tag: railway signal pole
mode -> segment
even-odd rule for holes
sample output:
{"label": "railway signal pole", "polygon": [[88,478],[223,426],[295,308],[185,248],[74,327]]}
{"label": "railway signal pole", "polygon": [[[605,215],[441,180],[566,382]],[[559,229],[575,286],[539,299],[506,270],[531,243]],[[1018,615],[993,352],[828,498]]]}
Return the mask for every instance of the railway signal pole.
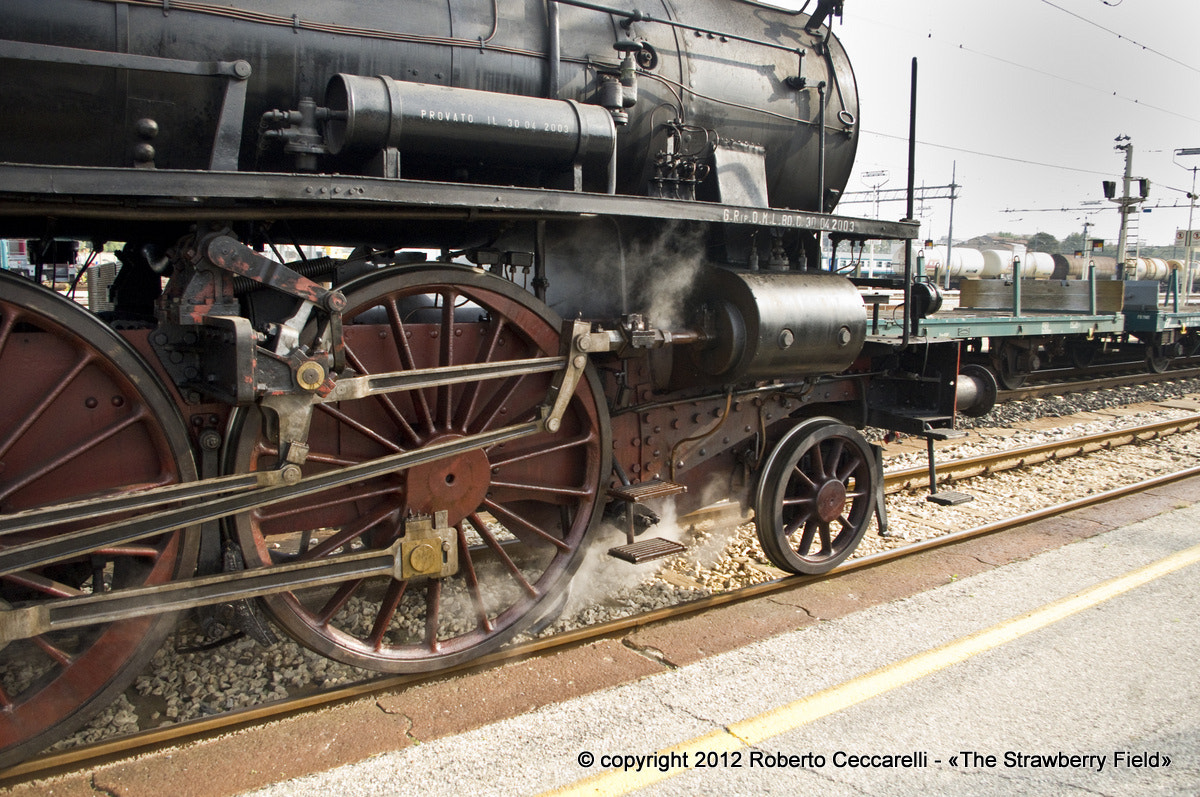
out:
{"label": "railway signal pole", "polygon": [[1125,166],[1123,180],[1123,192],[1120,198],[1115,196],[1115,183],[1111,181],[1104,181],[1103,185],[1106,198],[1118,204],[1121,219],[1119,233],[1117,267],[1115,278],[1123,280],[1130,265],[1127,248],[1128,242],[1128,224],[1130,215],[1137,212],[1136,206],[1145,200],[1149,192],[1149,180],[1139,179],[1139,197],[1131,196],[1133,147],[1128,136],[1120,135],[1115,139],[1118,143],[1114,149],[1125,152]]}

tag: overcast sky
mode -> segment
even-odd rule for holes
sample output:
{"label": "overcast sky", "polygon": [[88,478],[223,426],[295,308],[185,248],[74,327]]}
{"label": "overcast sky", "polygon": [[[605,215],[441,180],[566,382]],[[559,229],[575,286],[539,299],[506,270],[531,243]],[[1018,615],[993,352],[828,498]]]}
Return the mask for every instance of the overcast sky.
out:
{"label": "overcast sky", "polygon": [[[1119,221],[1113,204],[1102,199],[1101,180],[1121,178],[1125,154],[1114,150],[1116,135],[1129,135],[1134,146],[1133,174],[1153,181],[1148,206],[1164,205],[1141,217],[1142,241],[1151,245],[1171,245],[1176,229],[1188,226],[1187,192],[1200,156],[1172,158],[1175,149],[1200,146],[1200,0],[846,0],[844,18],[833,27],[850,54],[859,87],[862,133],[855,170],[846,192],[867,190],[874,181],[861,173],[888,169],[890,178],[884,189],[905,186],[907,126],[910,60],[919,59],[917,185],[947,185],[956,160],[960,196],[953,215],[956,240],[999,230],[1021,233],[1048,232],[1059,238],[1082,230],[1085,217],[1097,224],[1088,235],[1116,241]],[[949,201],[930,202],[923,217],[923,237],[941,238],[948,231]],[[873,206],[845,204],[842,214],[872,216]],[[882,217],[902,217],[904,204],[883,205]]]}

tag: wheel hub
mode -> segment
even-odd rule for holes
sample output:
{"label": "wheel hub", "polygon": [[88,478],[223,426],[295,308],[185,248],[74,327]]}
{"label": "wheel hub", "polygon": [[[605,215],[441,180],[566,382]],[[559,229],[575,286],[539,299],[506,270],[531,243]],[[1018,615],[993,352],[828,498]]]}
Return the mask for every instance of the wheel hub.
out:
{"label": "wheel hub", "polygon": [[818,517],[824,522],[828,523],[838,518],[844,511],[847,495],[845,485],[837,480],[830,480],[821,486],[817,493],[816,508]]}
{"label": "wheel hub", "polygon": [[[490,477],[491,465],[483,450],[474,450],[457,456],[413,467],[407,471],[407,505],[409,510],[421,514],[432,514],[443,509],[449,513],[449,525],[455,525],[480,506],[487,494],[491,482]],[[428,445],[459,439],[462,435],[443,435],[430,440]]]}

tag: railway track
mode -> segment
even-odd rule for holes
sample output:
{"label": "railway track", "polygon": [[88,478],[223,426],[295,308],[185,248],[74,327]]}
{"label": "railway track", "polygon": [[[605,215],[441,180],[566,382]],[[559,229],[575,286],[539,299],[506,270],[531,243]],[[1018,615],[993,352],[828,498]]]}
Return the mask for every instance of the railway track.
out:
{"label": "railway track", "polygon": [[1011,390],[1000,389],[997,399],[998,403],[1061,395],[1073,392],[1105,389],[1200,377],[1200,367],[1187,367],[1168,371],[1162,374],[1128,373],[1090,377],[1088,370],[1070,369],[1059,369],[1042,372],[1038,375],[1049,380]]}
{"label": "railway track", "polygon": [[[722,606],[747,601],[792,588],[801,583],[832,578],[934,548],[1012,528],[1200,474],[1200,467],[1192,467],[1008,518],[906,544],[850,560],[823,577],[788,576],[683,603],[513,645],[461,667],[432,674],[382,677],[294,698],[158,728],[38,757],[0,774],[0,786],[72,770],[85,770],[130,754],[151,751],[360,698],[426,683],[463,671],[547,653]],[[940,479],[950,482],[1163,437],[1200,428],[1200,414],[1192,416],[949,462],[940,465]],[[906,468],[884,474],[888,494],[925,488],[925,468]]]}

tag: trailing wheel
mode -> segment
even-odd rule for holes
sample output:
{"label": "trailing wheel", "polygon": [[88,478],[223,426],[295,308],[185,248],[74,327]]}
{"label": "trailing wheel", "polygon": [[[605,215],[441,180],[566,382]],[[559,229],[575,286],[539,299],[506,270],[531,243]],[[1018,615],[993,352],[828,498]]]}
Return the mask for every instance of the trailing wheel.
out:
{"label": "trailing wheel", "polygon": [[[7,376],[0,398],[0,514],[196,479],[185,427],[164,388],[135,351],[104,324],[73,303],[26,280],[0,272],[0,372]],[[0,650],[0,767],[9,766],[73,732],[123,691],[148,662],[173,624],[173,616],[161,615],[107,624],[78,631],[56,632],[9,643]],[[196,535],[182,532],[0,576],[0,607],[15,608],[83,593],[168,582],[194,567]],[[78,528],[59,524],[0,537],[0,545],[11,546],[53,537]]]}
{"label": "trailing wheel", "polygon": [[769,454],[762,471],[754,500],[759,541],[773,564],[790,572],[809,575],[824,574],[848,557],[860,542],[873,515],[881,476],[876,458],[868,442],[854,429],[831,418],[810,418],[788,431]]}
{"label": "trailing wheel", "polygon": [[[493,650],[544,613],[563,590],[581,558],[588,530],[603,506],[602,484],[610,469],[611,446],[606,407],[596,378],[590,374],[579,386],[558,430],[470,451],[363,482],[345,490],[320,494],[238,516],[235,528],[249,566],[330,556],[342,552],[385,548],[406,537],[408,519],[446,512],[450,530],[444,544],[457,548],[458,570],[447,577],[383,577],[345,582],[330,588],[289,592],[264,599],[278,622],[303,644],[342,662],[388,672],[420,672],[451,666]],[[437,265],[366,277],[344,287],[348,302],[343,318],[348,363],[360,374],[558,356],[561,321],[531,295],[501,278],[462,267]],[[535,419],[554,376],[546,372],[421,388],[318,407],[314,413],[305,474],[447,442]],[[240,471],[274,468],[278,449],[256,413],[243,418],[231,466]]]}

